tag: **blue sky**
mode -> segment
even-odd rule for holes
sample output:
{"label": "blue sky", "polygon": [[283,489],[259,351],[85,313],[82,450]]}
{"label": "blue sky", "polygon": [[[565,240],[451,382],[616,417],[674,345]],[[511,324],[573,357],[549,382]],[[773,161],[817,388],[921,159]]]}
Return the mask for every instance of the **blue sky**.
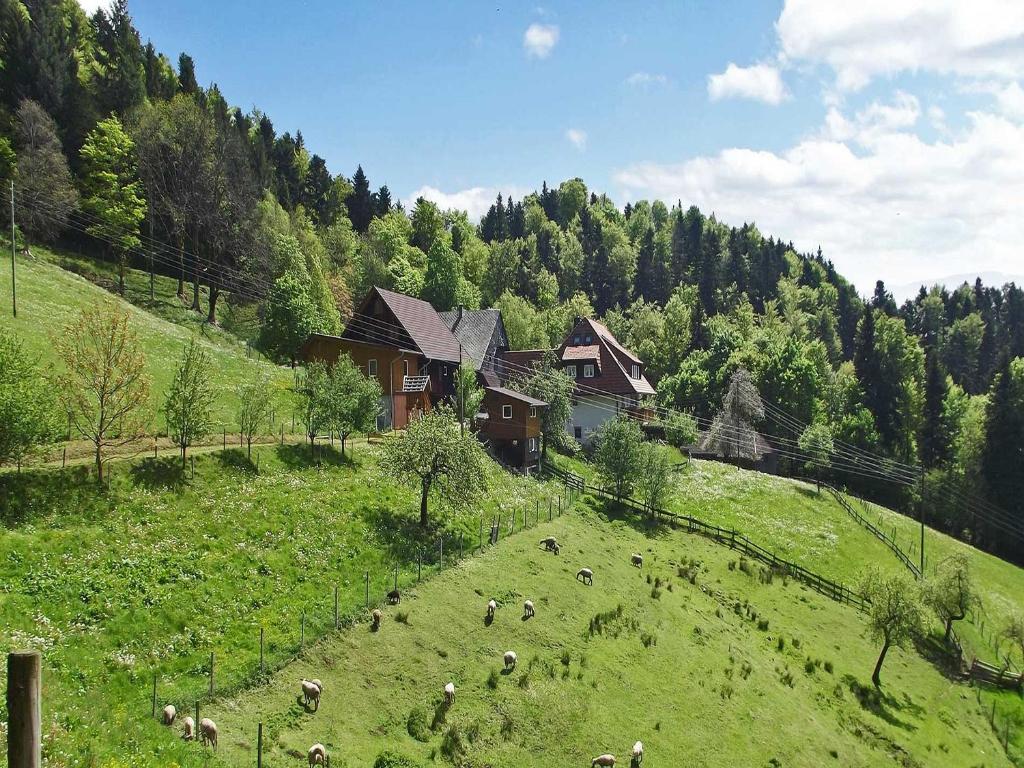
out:
{"label": "blue sky", "polygon": [[279,131],[301,129],[310,150],[325,157],[332,171],[350,174],[360,162],[374,185],[385,183],[403,200],[421,194],[478,215],[499,189],[515,195],[577,175],[621,204],[644,196],[695,203],[732,224],[754,219],[766,234],[782,235],[806,251],[819,246],[866,292],[876,276],[894,284],[976,271],[1023,274],[1024,133],[1024,4],[1007,0],[847,2],[563,3],[290,3],[133,0],[129,7],[142,34],[173,59],[182,49],[195,57],[200,83],[217,82],[232,104],[267,111]]}

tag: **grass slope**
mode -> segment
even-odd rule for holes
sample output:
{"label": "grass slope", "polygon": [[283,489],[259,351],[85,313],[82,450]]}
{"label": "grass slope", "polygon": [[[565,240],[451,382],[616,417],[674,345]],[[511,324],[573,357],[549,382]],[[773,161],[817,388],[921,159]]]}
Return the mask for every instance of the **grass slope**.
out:
{"label": "grass slope", "polygon": [[436,570],[438,532],[447,533],[445,559],[458,555],[454,535],[463,533],[467,548],[478,538],[478,518],[542,503],[557,490],[530,479],[513,477],[493,466],[489,473],[490,493],[476,509],[464,510],[447,528],[421,536],[417,522],[418,496],[377,477],[374,446],[362,441],[346,462],[329,450],[323,467],[312,466],[306,446],[281,446],[258,448],[259,474],[238,449],[197,457],[195,479],[183,479],[173,458],[111,464],[110,492],[98,490],[83,468],[62,472],[43,470],[0,477],[0,585],[0,648],[35,647],[44,651],[44,754],[50,766],[110,765],[116,756],[131,764],[203,765],[204,759],[148,722],[153,671],[160,672],[159,697],[184,706],[205,690],[210,651],[215,653],[217,691],[237,689],[258,679],[259,627],[265,628],[266,661],[270,670],[291,658],[298,649],[303,613],[307,643],[333,628],[333,588],[338,585],[341,617],[363,609],[365,572],[371,572],[370,593],[376,598],[392,587],[395,564],[400,564],[402,584],[415,577],[417,549],[424,548],[424,574]]}
{"label": "grass slope", "polygon": [[[381,631],[374,634],[366,621],[315,646],[261,687],[228,698],[205,710],[220,726],[222,760],[231,765],[254,765],[256,724],[263,721],[266,764],[299,764],[310,744],[321,740],[331,752],[333,766],[369,766],[384,748],[401,752],[421,764],[449,761],[455,765],[586,766],[594,755],[612,751],[624,766],[634,740],[645,742],[645,765],[662,766],[1002,766],[1008,764],[987,723],[985,710],[968,687],[952,682],[914,651],[895,651],[885,665],[881,696],[868,682],[878,646],[865,636],[863,616],[781,577],[764,584],[754,568],[740,568],[733,553],[700,538],[584,510],[541,525],[533,535],[514,538],[416,588],[399,607],[388,607]],[[308,711],[299,700],[299,677],[322,678],[325,692],[318,712]],[[543,552],[536,541],[549,533],[564,543],[560,557]],[[510,675],[500,674],[502,653],[509,648],[519,653],[519,667]],[[451,679],[458,689],[452,710],[440,707],[442,685]],[[583,565],[595,569],[594,585],[587,588],[573,578]],[[501,604],[495,621],[488,627],[483,608],[491,595]],[[537,617],[523,622],[520,608],[525,597],[537,603]],[[645,555],[643,572],[628,564],[634,550]],[[693,584],[679,572],[698,561]],[[591,631],[600,616],[603,631]]]}
{"label": "grass slope", "polygon": [[[12,318],[9,302],[11,268],[9,259],[0,259],[0,283],[4,290],[3,310],[0,314],[0,329],[13,331],[28,352],[45,366],[59,366],[53,342],[77,316],[80,310],[103,301],[113,302],[130,312],[147,358],[147,368],[152,378],[152,411],[157,413],[177,366],[183,348],[191,338],[198,339],[210,356],[212,363],[211,378],[216,388],[215,417],[230,432],[237,422],[234,388],[259,369],[271,374],[276,398],[283,401],[285,391],[292,383],[292,371],[247,357],[245,345],[233,334],[205,323],[203,318],[182,306],[175,295],[176,281],[158,278],[159,293],[155,302],[148,301],[148,275],[134,270],[129,271],[128,295],[142,306],[136,306],[87,279],[61,268],[60,263],[109,282],[110,266],[68,254],[57,254],[42,248],[33,248],[34,259],[20,258],[17,265],[18,317]],[[152,429],[163,430],[163,418],[154,417]]]}

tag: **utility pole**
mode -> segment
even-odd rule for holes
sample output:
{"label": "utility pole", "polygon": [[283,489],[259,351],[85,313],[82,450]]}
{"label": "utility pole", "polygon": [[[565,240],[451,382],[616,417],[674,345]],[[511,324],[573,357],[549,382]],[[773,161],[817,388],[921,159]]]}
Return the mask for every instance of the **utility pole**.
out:
{"label": "utility pole", "polygon": [[461,380],[462,352],[462,346],[460,342],[459,347],[459,368],[456,377],[456,385],[458,389],[458,403],[460,430],[460,436],[465,437],[464,412],[464,394]]}
{"label": "utility pole", "polygon": [[149,254],[150,278],[150,298],[152,303],[155,299],[154,274],[154,266],[153,249],[154,245],[153,236],[153,216],[152,205],[150,202],[149,211],[149,242],[148,246]]}
{"label": "utility pole", "polygon": [[15,273],[16,267],[16,248],[15,225],[14,181],[11,179],[10,186],[11,214],[11,250],[12,284],[12,309],[14,318],[17,318],[16,281],[16,277]]}

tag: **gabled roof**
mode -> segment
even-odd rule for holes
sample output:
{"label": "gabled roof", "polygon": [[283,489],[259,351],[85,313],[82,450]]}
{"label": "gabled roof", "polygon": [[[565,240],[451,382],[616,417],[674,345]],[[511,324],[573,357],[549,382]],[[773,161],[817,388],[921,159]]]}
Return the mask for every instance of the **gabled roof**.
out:
{"label": "gabled roof", "polygon": [[617,351],[626,357],[632,362],[642,364],[642,361],[631,352],[619,343],[618,341],[605,325],[593,319],[589,319],[589,322],[600,337]]}
{"label": "gabled roof", "polygon": [[542,407],[546,407],[547,403],[543,401],[523,394],[511,389],[500,387],[487,387],[486,391],[523,402],[531,406]]}
{"label": "gabled roof", "polygon": [[364,326],[372,324],[373,319],[365,310],[368,306],[374,292],[381,298],[421,353],[429,359],[458,363],[460,358],[460,348],[459,343],[432,305],[425,301],[399,293],[380,288],[375,286],[360,307],[360,315]]}
{"label": "gabled roof", "polygon": [[[560,358],[564,361],[592,358],[592,349],[596,347],[599,352],[597,359],[599,363],[600,376],[593,379],[587,379],[585,386],[587,390],[597,390],[611,394],[631,395],[642,396],[655,394],[655,390],[642,374],[639,379],[632,378],[630,369],[633,364],[642,366],[643,362],[620,344],[606,327],[598,321],[589,318],[585,318],[578,321],[558,350]],[[595,343],[585,346],[570,344],[575,337],[590,335]]]}
{"label": "gabled roof", "polygon": [[563,361],[574,360],[598,360],[600,356],[600,347],[597,345],[590,345],[586,346],[568,346],[563,350],[561,358]]}
{"label": "gabled roof", "polygon": [[507,347],[507,340],[500,310],[496,309],[470,310],[463,309],[437,313],[462,345],[464,358],[472,359],[478,371],[481,367],[493,368],[494,361],[486,358],[492,339],[497,331],[499,347]]}

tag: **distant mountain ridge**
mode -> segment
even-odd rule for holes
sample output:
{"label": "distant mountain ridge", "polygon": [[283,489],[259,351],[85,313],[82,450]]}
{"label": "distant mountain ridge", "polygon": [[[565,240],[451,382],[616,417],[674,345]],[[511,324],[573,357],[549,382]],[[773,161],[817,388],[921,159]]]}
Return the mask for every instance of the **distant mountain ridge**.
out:
{"label": "distant mountain ridge", "polygon": [[1024,273],[1016,274],[994,271],[981,271],[950,275],[938,278],[915,281],[888,287],[898,304],[908,299],[913,298],[923,284],[927,289],[936,284],[944,286],[951,290],[966,282],[972,285],[979,276],[986,286],[1001,286],[1012,281],[1019,286],[1024,284]]}

